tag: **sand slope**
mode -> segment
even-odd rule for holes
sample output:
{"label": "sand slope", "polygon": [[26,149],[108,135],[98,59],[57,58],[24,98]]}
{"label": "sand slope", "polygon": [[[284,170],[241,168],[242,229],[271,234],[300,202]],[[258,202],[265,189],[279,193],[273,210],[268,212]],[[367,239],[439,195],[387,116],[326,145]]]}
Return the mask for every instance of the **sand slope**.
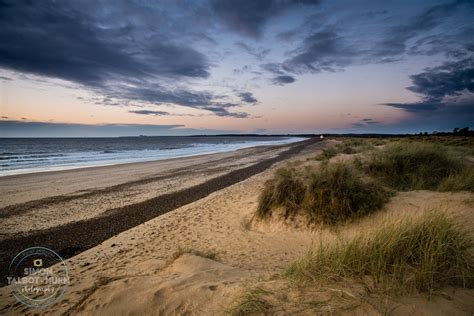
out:
{"label": "sand slope", "polygon": [[82,315],[119,315],[123,314],[134,315],[154,314],[169,315],[182,315],[187,313],[212,315],[217,313],[228,306],[239,289],[242,280],[248,277],[250,273],[198,256],[184,254],[168,266],[155,275],[126,277],[111,280],[106,284],[97,288],[92,294],[70,311]]}

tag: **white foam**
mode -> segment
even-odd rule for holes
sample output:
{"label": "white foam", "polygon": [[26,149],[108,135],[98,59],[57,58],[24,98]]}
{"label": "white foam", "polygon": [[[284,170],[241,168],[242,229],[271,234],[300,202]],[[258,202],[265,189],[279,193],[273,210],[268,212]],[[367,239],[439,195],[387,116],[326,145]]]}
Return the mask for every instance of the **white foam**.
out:
{"label": "white foam", "polygon": [[147,150],[107,152],[88,152],[68,153],[58,156],[47,157],[40,161],[36,159],[24,157],[7,169],[3,167],[0,171],[0,177],[4,176],[31,173],[45,172],[89,167],[113,165],[136,162],[154,161],[175,158],[234,151],[239,149],[262,146],[288,144],[305,140],[307,138],[298,138],[295,137],[278,140],[266,141],[249,141],[214,144],[209,144],[199,143],[189,147],[172,149]]}

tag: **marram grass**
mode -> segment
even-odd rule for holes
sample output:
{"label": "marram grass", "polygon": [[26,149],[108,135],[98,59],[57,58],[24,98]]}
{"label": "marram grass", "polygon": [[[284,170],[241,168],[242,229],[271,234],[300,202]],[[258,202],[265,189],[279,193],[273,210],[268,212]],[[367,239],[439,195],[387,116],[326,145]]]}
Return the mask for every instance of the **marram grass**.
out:
{"label": "marram grass", "polygon": [[226,314],[234,316],[257,315],[267,315],[272,307],[273,307],[265,298],[266,295],[270,294],[270,292],[259,287],[247,290],[238,300],[235,305],[230,308],[231,309],[226,310]]}
{"label": "marram grass", "polygon": [[443,146],[428,143],[414,142],[395,142],[387,144],[382,150],[374,152],[371,159],[367,164],[367,170],[370,174],[379,178],[394,189],[401,190],[434,190],[447,178],[462,173],[465,167],[461,159],[457,157]]}
{"label": "marram grass", "polygon": [[379,184],[377,182],[364,180],[362,176],[349,165],[344,163],[336,163],[334,164],[329,164],[316,172],[312,176],[307,191],[304,208],[311,219],[313,221],[331,225],[344,221],[372,213],[382,208],[385,203],[389,200],[390,193]]}
{"label": "marram grass", "polygon": [[318,170],[312,173],[308,181],[300,180],[296,173],[288,169],[279,169],[274,178],[267,182],[259,198],[259,203],[256,215],[262,218],[268,216],[275,207],[284,207],[286,216],[299,212],[307,217],[311,221],[331,225],[377,211],[388,201],[391,194],[376,182],[366,180],[349,165],[342,163],[334,163],[323,166]]}
{"label": "marram grass", "polygon": [[396,224],[387,225],[373,232],[361,234],[352,239],[340,241],[333,244],[321,245],[318,249],[311,251],[302,259],[293,263],[287,268],[285,275],[296,282],[340,280],[348,278],[358,278],[363,281],[369,278],[377,286],[400,293],[416,290],[430,293],[438,288],[448,285],[469,288],[473,288],[474,282],[473,243],[468,234],[458,224],[454,218],[440,212],[433,212],[412,220],[407,219]]}
{"label": "marram grass", "polygon": [[274,178],[266,183],[264,189],[259,198],[259,204],[257,210],[257,216],[264,217],[268,215],[273,207],[285,207],[286,215],[287,216],[296,211],[300,206],[304,198],[306,188],[302,181],[298,179],[298,178],[293,171],[289,169],[281,168],[276,171]]}

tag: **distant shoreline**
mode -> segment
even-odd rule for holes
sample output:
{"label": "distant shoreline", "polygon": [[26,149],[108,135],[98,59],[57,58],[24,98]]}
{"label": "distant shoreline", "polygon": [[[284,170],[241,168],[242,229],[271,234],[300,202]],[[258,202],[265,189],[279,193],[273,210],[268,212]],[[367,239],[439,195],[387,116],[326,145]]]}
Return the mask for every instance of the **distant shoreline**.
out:
{"label": "distant shoreline", "polygon": [[[128,138],[110,138],[115,140],[108,142],[106,138],[78,138],[78,144],[89,144],[85,149],[79,145],[74,145],[73,138],[55,138],[48,142],[49,138],[38,138],[38,142],[44,141],[49,150],[43,150],[40,143],[36,143],[34,138],[14,138],[4,139],[6,144],[0,153],[0,160],[2,164],[0,171],[0,177],[4,177],[23,174],[31,174],[96,167],[109,166],[131,163],[157,161],[170,159],[236,151],[240,149],[263,146],[273,146],[303,141],[308,138],[294,137],[272,137],[268,140],[263,138],[256,140],[253,136],[242,137],[242,141],[236,141],[232,135],[215,143],[209,141],[210,137],[204,135],[202,141],[189,141],[198,137],[183,137],[184,140],[180,140],[181,137],[164,142],[162,137],[152,141],[134,142]],[[135,147],[129,144],[146,144]],[[63,142],[67,145],[67,149],[63,149]],[[146,136],[136,138],[147,140]],[[27,145],[28,151],[24,150]],[[17,139],[19,146],[15,143]],[[122,143],[119,139],[124,139]]]}

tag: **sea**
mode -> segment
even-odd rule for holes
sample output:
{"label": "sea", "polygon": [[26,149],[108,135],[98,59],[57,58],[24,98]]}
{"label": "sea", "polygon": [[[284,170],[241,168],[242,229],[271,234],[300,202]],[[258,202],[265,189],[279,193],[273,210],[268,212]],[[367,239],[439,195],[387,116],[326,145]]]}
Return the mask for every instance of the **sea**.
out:
{"label": "sea", "polygon": [[150,161],[232,151],[251,147],[286,144],[301,141],[306,138],[294,137],[264,136],[143,136],[139,137],[91,138],[0,138],[0,176],[71,169],[95,166],[101,166],[137,162]]}

